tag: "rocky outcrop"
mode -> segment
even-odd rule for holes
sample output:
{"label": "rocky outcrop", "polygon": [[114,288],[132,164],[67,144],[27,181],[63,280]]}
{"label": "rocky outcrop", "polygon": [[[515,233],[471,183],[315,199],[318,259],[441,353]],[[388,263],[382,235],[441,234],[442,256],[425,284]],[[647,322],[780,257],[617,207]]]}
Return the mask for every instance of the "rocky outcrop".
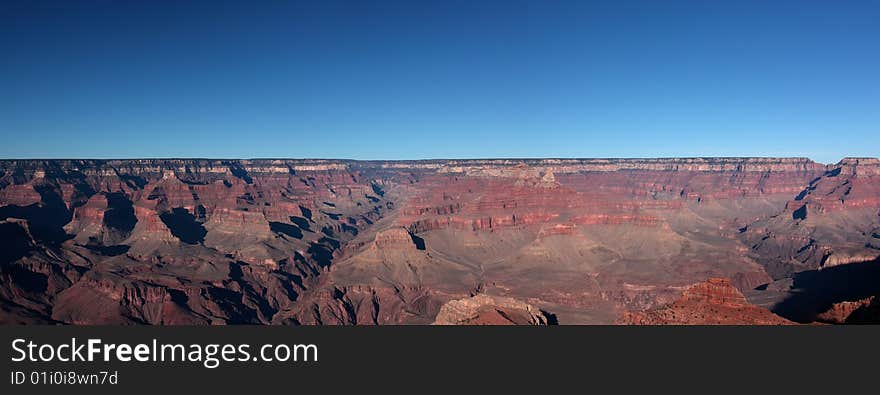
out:
{"label": "rocky outcrop", "polygon": [[876,324],[880,323],[880,298],[874,296],[869,303],[864,303],[847,316],[844,323],[855,324]]}
{"label": "rocky outcrop", "polygon": [[104,228],[104,214],[108,209],[108,202],[106,196],[102,194],[95,194],[85,204],[74,209],[72,221],[64,226],[64,229],[67,233],[76,235],[75,239],[78,243],[87,244],[91,239],[100,238]]}
{"label": "rocky outcrop", "polygon": [[710,278],[705,282],[696,284],[684,291],[680,299],[669,305],[660,308],[639,312],[627,312],[617,321],[621,324],[636,325],[785,325],[793,323],[766,310],[748,303],[742,293],[734,287],[729,280],[720,278]]}
{"label": "rocky outcrop", "polygon": [[189,325],[208,324],[209,320],[199,316],[188,309],[183,301],[186,297],[184,292],[142,282],[130,281],[94,274],[90,274],[58,295],[57,307],[53,311],[52,318],[57,321],[75,324],[142,324],[165,325]]}
{"label": "rocky outcrop", "polygon": [[294,308],[279,312],[275,318],[275,323],[293,323],[311,325],[350,325],[423,324],[430,323],[430,318],[436,315],[442,302],[427,289],[421,287],[373,285],[341,286],[330,285],[325,287],[316,287],[317,291],[307,294]]}
{"label": "rocky outcrop", "polygon": [[732,308],[740,308],[750,306],[741,292],[734,287],[728,279],[718,278],[710,278],[705,282],[696,284],[684,291],[681,298],[679,300],[683,303],[701,304]]}
{"label": "rocky outcrop", "polygon": [[880,159],[876,158],[863,157],[863,158],[848,157],[841,160],[831,171],[835,171],[839,168],[840,174],[847,175],[853,175],[863,177],[880,176]]}
{"label": "rocky outcrop", "polygon": [[417,247],[412,235],[405,228],[399,227],[389,229],[387,230],[381,231],[375,236],[374,247],[378,249],[416,249]]}
{"label": "rocky outcrop", "polygon": [[816,317],[817,321],[835,324],[845,324],[852,315],[855,320],[859,314],[855,316],[853,315],[855,311],[860,311],[860,313],[867,311],[876,298],[873,296],[871,297],[854,301],[844,301],[832,304],[832,306],[827,310],[821,313]]}
{"label": "rocky outcrop", "polygon": [[479,294],[472,297],[450,301],[442,306],[434,321],[434,325],[547,325],[554,321],[553,317],[529,304],[508,297],[492,296],[484,294]]}
{"label": "rocky outcrop", "polygon": [[269,223],[263,213],[254,211],[247,211],[238,209],[218,208],[213,211],[210,220],[205,223],[205,227],[208,231],[208,235],[220,237],[225,236],[231,236],[246,240],[256,240],[269,238],[271,234]]}
{"label": "rocky outcrop", "polygon": [[0,202],[4,205],[27,206],[39,203],[41,200],[41,195],[35,190],[31,184],[12,185],[8,185],[0,189]]}

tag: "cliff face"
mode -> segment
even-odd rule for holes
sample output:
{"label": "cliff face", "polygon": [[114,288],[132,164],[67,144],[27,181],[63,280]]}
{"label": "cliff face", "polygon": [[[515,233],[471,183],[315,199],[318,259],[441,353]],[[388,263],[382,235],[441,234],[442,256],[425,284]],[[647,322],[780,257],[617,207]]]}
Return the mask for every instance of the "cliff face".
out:
{"label": "cliff face", "polygon": [[0,219],[9,253],[2,255],[0,322],[31,322],[188,324],[195,323],[431,323],[446,302],[479,292],[498,297],[512,297],[546,311],[560,310],[560,322],[611,322],[623,311],[648,309],[673,301],[684,286],[714,275],[732,278],[739,289],[749,289],[801,270],[873,259],[880,249],[880,165],[875,158],[847,159],[829,167],[802,158],[676,158],[668,159],[514,159],[404,161],[151,159],[147,160],[0,160]]}
{"label": "cliff face", "polygon": [[880,162],[872,158],[847,158],[835,165],[829,165],[825,172],[811,181],[785,204],[785,209],[773,217],[752,223],[741,235],[742,239],[752,246],[755,258],[765,266],[769,274],[776,279],[785,278],[798,271],[873,260],[880,255],[880,241],[875,237],[880,213]]}

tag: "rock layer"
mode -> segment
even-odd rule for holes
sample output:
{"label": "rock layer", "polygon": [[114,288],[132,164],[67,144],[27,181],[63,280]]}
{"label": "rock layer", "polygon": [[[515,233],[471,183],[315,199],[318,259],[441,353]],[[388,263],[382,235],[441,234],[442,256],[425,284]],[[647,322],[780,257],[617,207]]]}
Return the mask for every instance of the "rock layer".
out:
{"label": "rock layer", "polygon": [[[675,302],[685,288],[711,277],[732,278],[731,284],[751,296],[753,287],[790,278],[800,271],[852,265],[880,257],[880,160],[854,157],[827,166],[802,158],[664,158],[654,159],[510,159],[410,161],[141,159],[127,160],[0,160],[0,227],[5,233],[0,292],[1,322],[168,324],[389,324],[434,322],[444,305],[476,295],[497,295],[527,304],[532,310],[553,312],[561,323],[612,323],[627,312],[651,310]],[[515,315],[504,308],[483,307],[472,321],[499,323]],[[685,299],[685,304],[714,304],[705,297],[721,297],[726,310],[743,301],[714,289],[699,302]],[[698,298],[699,288],[684,296]]]}

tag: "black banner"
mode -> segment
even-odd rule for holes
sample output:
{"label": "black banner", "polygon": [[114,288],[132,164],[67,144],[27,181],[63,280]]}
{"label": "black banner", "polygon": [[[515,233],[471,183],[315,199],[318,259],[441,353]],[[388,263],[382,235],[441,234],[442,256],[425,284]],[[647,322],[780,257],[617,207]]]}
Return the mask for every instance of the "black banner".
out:
{"label": "black banner", "polygon": [[[874,366],[862,358],[877,356],[880,327],[635,327],[593,326],[532,327],[249,327],[94,327],[2,326],[3,394],[58,393],[143,393],[195,391],[233,393],[274,388],[290,391],[362,391],[419,392],[429,389],[453,393],[511,390],[559,390],[570,388],[645,391],[694,390],[713,393],[717,389],[751,391],[813,389],[826,385],[839,390],[871,382]],[[224,361],[224,347],[232,361]],[[88,362],[90,344],[95,352]],[[182,346],[188,355],[179,352]]]}

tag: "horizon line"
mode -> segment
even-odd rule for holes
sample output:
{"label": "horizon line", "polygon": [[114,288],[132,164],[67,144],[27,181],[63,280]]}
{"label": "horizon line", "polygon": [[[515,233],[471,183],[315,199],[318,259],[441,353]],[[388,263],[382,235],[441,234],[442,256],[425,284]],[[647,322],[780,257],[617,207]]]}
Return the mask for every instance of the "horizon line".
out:
{"label": "horizon line", "polygon": [[824,165],[837,164],[848,159],[878,159],[878,157],[864,156],[844,156],[836,162],[819,162],[807,156],[665,156],[649,157],[645,156],[623,157],[502,157],[444,158],[440,157],[432,158],[406,159],[366,159],[306,157],[299,158],[291,157],[210,157],[199,156],[187,157],[178,156],[168,157],[158,157],[58,157],[54,158],[38,157],[0,158],[0,161],[74,161],[78,160],[93,161],[120,161],[143,160],[215,160],[219,161],[230,160],[247,160],[251,161],[268,160],[324,161],[355,162],[424,162],[447,161],[485,161],[502,160],[519,161],[542,160],[659,160],[682,159],[801,159]]}

